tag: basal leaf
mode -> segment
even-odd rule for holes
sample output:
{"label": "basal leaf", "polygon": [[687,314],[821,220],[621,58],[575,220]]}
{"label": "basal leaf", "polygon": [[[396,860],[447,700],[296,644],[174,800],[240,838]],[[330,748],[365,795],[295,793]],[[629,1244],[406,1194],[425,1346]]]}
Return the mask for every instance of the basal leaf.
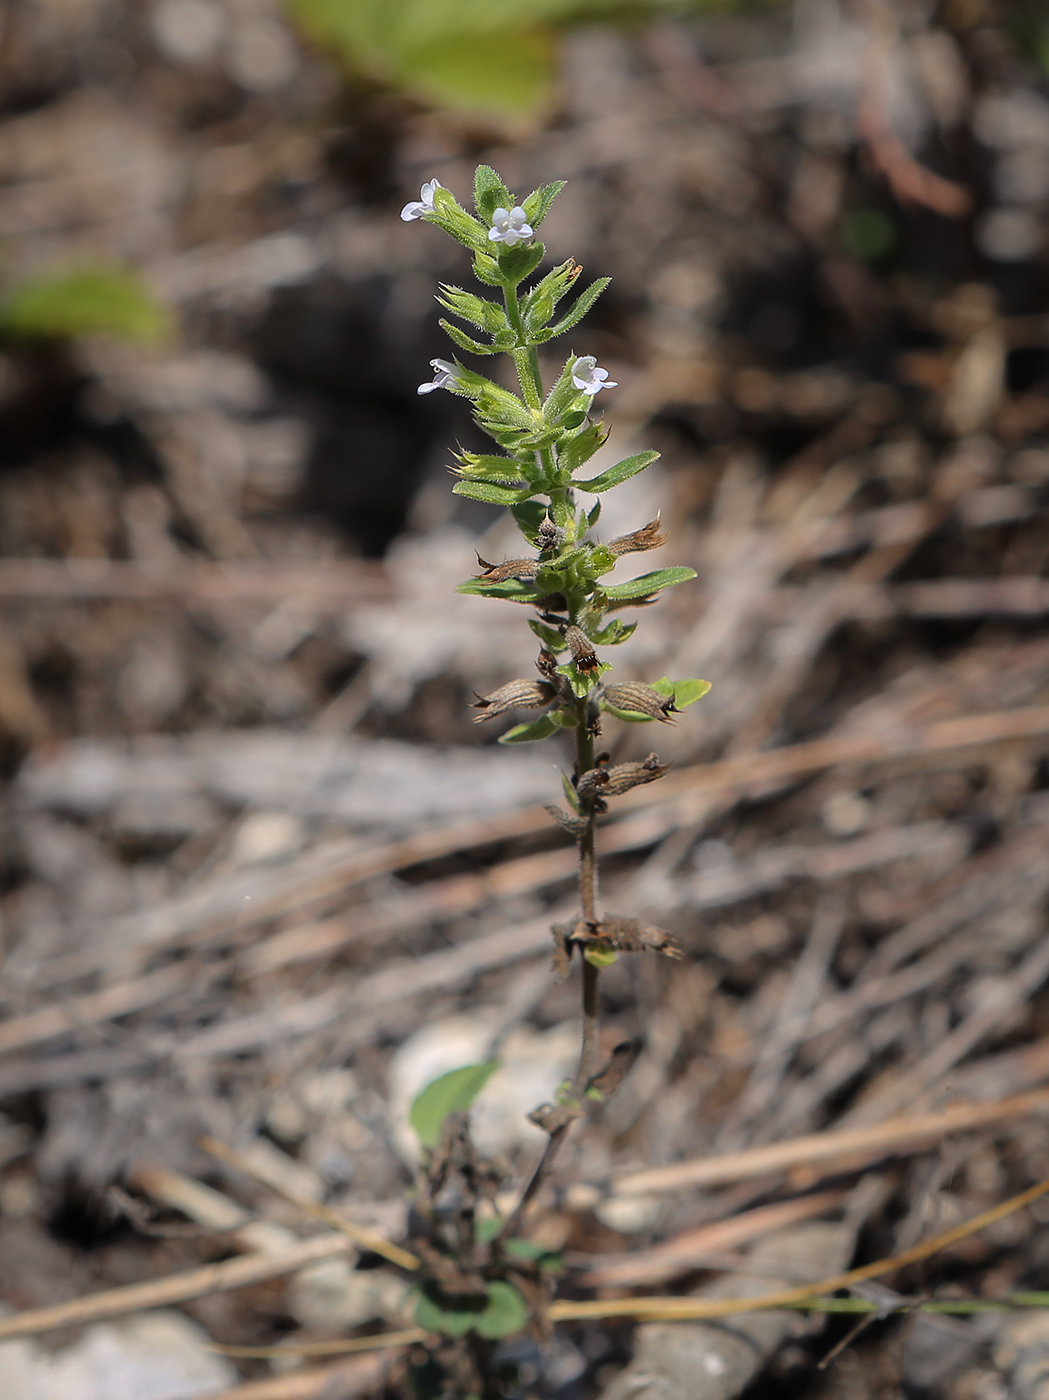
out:
{"label": "basal leaf", "polygon": [[508,1336],[522,1331],[526,1327],[529,1317],[528,1305],[520,1291],[507,1281],[497,1280],[488,1285],[488,1302],[474,1329],[481,1337],[492,1340]]}
{"label": "basal leaf", "polygon": [[696,577],[696,571],[687,567],[679,566],[654,571],[617,585],[608,585],[603,591],[608,600],[620,600],[644,597],[658,591],[692,579]]}
{"label": "basal leaf", "polygon": [[660,452],[647,450],[623,460],[609,468],[598,476],[587,480],[573,482],[574,486],[592,493],[598,493],[608,490],[647,468],[659,458]]}
{"label": "basal leaf", "polygon": [[416,1132],[423,1146],[432,1149],[437,1145],[444,1122],[449,1114],[468,1109],[489,1078],[499,1066],[499,1060],[492,1060],[481,1064],[469,1065],[450,1071],[431,1082],[413,1100],[409,1113],[409,1122]]}
{"label": "basal leaf", "polygon": [[486,1293],[475,1298],[443,1294],[434,1283],[419,1288],[416,1294],[415,1318],[417,1323],[427,1331],[454,1337],[463,1336],[468,1332],[476,1329],[490,1301]]}

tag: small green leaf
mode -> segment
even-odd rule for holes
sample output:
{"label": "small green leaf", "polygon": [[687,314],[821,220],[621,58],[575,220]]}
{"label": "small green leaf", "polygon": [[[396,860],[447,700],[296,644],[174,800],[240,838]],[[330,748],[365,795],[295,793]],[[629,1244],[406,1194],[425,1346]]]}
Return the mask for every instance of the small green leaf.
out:
{"label": "small green leaf", "polygon": [[499,744],[513,744],[539,741],[548,738],[562,728],[553,714],[545,714],[534,720],[516,725],[498,739]]}
{"label": "small green leaf", "polygon": [[[603,444],[607,438],[607,430],[600,424],[594,423],[561,445],[558,450],[558,465],[572,474],[588,460]],[[570,427],[577,414],[566,415],[563,426]],[[579,415],[578,422],[582,422],[586,417],[585,413]]]}
{"label": "small green leaf", "polygon": [[0,309],[0,332],[29,339],[62,339],[93,334],[106,334],[141,343],[159,343],[171,335],[174,323],[170,311],[160,303],[136,273],[115,267],[83,267],[37,274],[15,286]]}
{"label": "small green leaf", "polygon": [[423,1146],[432,1149],[437,1145],[445,1119],[452,1113],[468,1109],[489,1078],[499,1066],[499,1060],[492,1060],[482,1064],[469,1065],[450,1071],[428,1084],[413,1100],[409,1113],[409,1122],[416,1132]]}
{"label": "small green leaf", "polygon": [[535,472],[534,464],[511,457],[488,454],[479,454],[463,451],[457,455],[455,473],[461,478],[515,485],[515,490],[521,482],[532,480]]}
{"label": "small green leaf", "polygon": [[660,452],[648,450],[625,459],[611,467],[596,477],[586,480],[573,482],[574,486],[592,493],[598,493],[608,490],[642,471],[655,462],[660,456]]}
{"label": "small green leaf", "polygon": [[652,688],[661,694],[674,697],[675,707],[679,710],[686,708],[706,695],[711,688],[711,683],[705,680],[693,678],[672,681],[664,677],[652,684]]}
{"label": "small green leaf", "polygon": [[606,627],[591,634],[591,639],[595,645],[602,646],[617,645],[627,640],[637,628],[637,622],[625,624],[614,618]]}
{"label": "small green leaf", "polygon": [[488,582],[479,578],[465,581],[456,587],[456,593],[522,602],[534,601],[538,595],[534,584],[515,579],[508,579],[497,582]]}
{"label": "small green leaf", "polygon": [[584,948],[583,955],[586,961],[596,968],[606,968],[615,964],[618,960],[618,952],[612,949],[602,949],[598,947],[589,946]]}
{"label": "small green leaf", "polygon": [[620,600],[644,597],[661,590],[697,577],[696,571],[688,567],[678,566],[654,571],[617,585],[610,585],[604,588],[605,596],[611,600]]}
{"label": "small green leaf", "polygon": [[452,488],[453,494],[495,505],[509,505],[526,500],[534,494],[534,488],[530,486],[515,488],[495,482],[460,480]]}
{"label": "small green leaf", "polygon": [[415,1318],[417,1323],[427,1331],[454,1337],[462,1336],[477,1327],[489,1302],[487,1295],[480,1295],[475,1299],[447,1295],[439,1291],[437,1284],[429,1284],[419,1288],[416,1294]]}
{"label": "small green leaf", "polygon": [[579,813],[579,800],[575,788],[567,774],[562,770],[561,774],[563,789],[566,800],[573,811]]}
{"label": "small green leaf", "polygon": [[538,533],[541,524],[547,513],[547,507],[544,502],[529,500],[511,506],[511,511],[522,533],[527,541],[532,544]]}
{"label": "small green leaf", "polygon": [[612,669],[611,664],[606,662],[600,662],[588,671],[580,671],[573,661],[556,669],[567,677],[576,696],[583,698],[594,688],[601,676]]}
{"label": "small green leaf", "polygon": [[537,268],[545,255],[545,247],[541,242],[520,243],[511,249],[501,244],[498,259],[500,270],[505,278],[515,286]]}
{"label": "small green leaf", "polygon": [[566,651],[567,645],[560,633],[536,619],[528,619],[528,624],[530,628],[548,650],[556,654]]}
{"label": "small green leaf", "polygon": [[587,413],[582,410],[577,410],[570,413],[566,414],[561,423],[562,428],[570,430],[577,428],[587,419]]}
{"label": "small green leaf", "polygon": [[521,1332],[527,1326],[529,1315],[528,1305],[520,1291],[510,1283],[497,1279],[488,1285],[488,1303],[474,1329],[483,1338],[493,1340]]}

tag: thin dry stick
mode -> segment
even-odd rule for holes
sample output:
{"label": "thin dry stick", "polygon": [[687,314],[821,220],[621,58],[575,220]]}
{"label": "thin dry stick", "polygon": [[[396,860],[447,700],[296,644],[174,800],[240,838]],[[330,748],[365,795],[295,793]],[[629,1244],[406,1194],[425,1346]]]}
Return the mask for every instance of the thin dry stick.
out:
{"label": "thin dry stick", "polygon": [[873,1126],[816,1133],[720,1156],[702,1158],[631,1173],[613,1180],[612,1195],[633,1195],[736,1182],[802,1166],[861,1158],[867,1160],[900,1152],[914,1151],[946,1135],[1049,1111],[1049,1089],[1041,1089],[994,1103],[954,1105],[938,1113],[896,1117]]}
{"label": "thin dry stick", "polygon": [[345,1255],[352,1245],[344,1235],[334,1233],[312,1237],[279,1254],[247,1256],[138,1284],[115,1288],[50,1307],[30,1310],[0,1320],[0,1340],[26,1336],[179,1303],[217,1292],[228,1291],[293,1272],[325,1259]]}
{"label": "thin dry stick", "polygon": [[211,1155],[260,1182],[295,1205],[304,1213],[332,1226],[362,1248],[379,1255],[402,1268],[414,1271],[421,1266],[417,1257],[372,1231],[357,1225],[327,1205],[313,1200],[260,1173],[246,1157],[214,1138],[205,1135],[198,1139],[198,1146]]}
{"label": "thin dry stick", "polygon": [[1025,1191],[955,1227],[931,1238],[907,1251],[813,1283],[752,1298],[715,1299],[656,1297],[575,1302],[565,1301],[552,1304],[548,1315],[552,1322],[621,1316],[663,1320],[682,1320],[726,1316],[738,1313],[794,1306],[865,1280],[875,1278],[929,1258],[1025,1207],[1049,1192],[1048,1177]]}
{"label": "thin dry stick", "polygon": [[387,1359],[374,1353],[335,1365],[293,1371],[287,1374],[249,1381],[211,1397],[210,1400],[330,1400],[337,1395],[339,1400],[352,1400],[359,1396],[372,1396],[384,1373]]}
{"label": "thin dry stick", "polygon": [[320,1356],[369,1351],[412,1344],[426,1339],[429,1334],[422,1327],[358,1338],[308,1342],[278,1346],[260,1347],[214,1344],[209,1349],[232,1357],[243,1358],[256,1358],[290,1356]]}

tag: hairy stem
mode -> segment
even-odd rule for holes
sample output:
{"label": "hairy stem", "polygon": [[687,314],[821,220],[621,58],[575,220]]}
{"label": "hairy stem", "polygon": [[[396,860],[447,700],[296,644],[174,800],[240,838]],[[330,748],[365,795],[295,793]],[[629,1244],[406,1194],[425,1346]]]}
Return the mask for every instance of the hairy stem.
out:
{"label": "hairy stem", "polygon": [[[594,1072],[594,1061],[597,1050],[599,1029],[599,969],[584,958],[582,962],[582,1038],[579,1064],[573,1084],[573,1093],[577,1098],[585,1092],[587,1082]],[[588,924],[597,920],[597,869],[595,847],[596,814],[591,803],[585,811],[588,823],[578,839],[579,861],[579,888],[582,917]],[[577,773],[579,777],[594,767],[594,740],[584,716],[580,717],[576,727]]]}
{"label": "hairy stem", "polygon": [[508,318],[519,342],[512,354],[525,400],[530,408],[537,409],[542,406],[542,386],[536,349],[523,343],[526,338],[516,288],[509,285],[504,285],[504,302]]}

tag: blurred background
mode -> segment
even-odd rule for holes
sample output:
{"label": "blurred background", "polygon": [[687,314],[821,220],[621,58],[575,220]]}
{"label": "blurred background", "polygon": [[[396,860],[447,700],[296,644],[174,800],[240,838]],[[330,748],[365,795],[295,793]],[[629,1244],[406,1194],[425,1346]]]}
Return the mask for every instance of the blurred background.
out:
{"label": "blurred background", "polygon": [[[646,1051],[612,1107],[574,1138],[563,1180],[602,1183],[618,1170],[1035,1088],[1049,1075],[1044,828],[1049,821],[1049,16],[1039,0],[695,0],[9,0],[0,10],[0,988],[0,1295],[15,1310],[215,1257],[232,1247],[203,1208],[191,1237],[152,1228],[190,1200],[170,1183],[205,1179],[255,1212],[289,1209],[194,1146],[200,1130],[250,1146],[272,1171],[394,1233],[413,1149],[399,1125],[412,1092],[435,1074],[503,1047],[509,1066],[484,1092],[484,1143],[526,1163],[539,1137],[522,1119],[572,1060],[574,988],[549,985],[546,928],[571,894],[571,852],[533,805],[556,795],[556,748],[498,750],[468,702],[533,665],[520,608],[453,594],[474,564],[518,549],[498,511],[450,495],[450,448],[477,444],[458,400],[415,392],[448,344],[437,326],[436,281],[468,279],[462,248],[398,212],[433,177],[466,201],[477,161],[492,163],[519,195],[554,178],[570,181],[543,228],[549,256],[614,280],[571,348],[598,357],[621,387],[600,398],[617,457],[653,445],[663,460],[608,500],[607,534],[662,516],[672,538],[655,563],[690,563],[700,578],[663,599],[613,658],[626,676],[705,675],[714,690],[679,726],[606,736],[618,758],[659,750],[678,776],[606,828],[609,899],[670,926],[691,955],[681,969],[621,965],[607,975],[611,1039],[645,1033]],[[868,1173],[879,1189],[849,1227],[863,1248],[891,1247],[1049,1173],[1049,1132],[1028,1121]],[[812,1370],[820,1339],[792,1344],[763,1382],[770,1393],[875,1395],[882,1384],[968,1400],[1012,1383],[990,1335],[911,1349],[876,1329],[827,1374]],[[345,1267],[335,1278],[191,1303],[179,1345],[327,1335],[401,1316],[395,1278]],[[775,1178],[758,1191],[613,1198],[557,1195],[543,1228],[579,1262],[634,1249],[782,1192]],[[631,1330],[574,1333],[534,1384],[568,1400],[599,1394],[631,1357]],[[1033,1233],[974,1245],[943,1274],[978,1292],[1032,1284],[1046,1256]],[[223,1363],[200,1390],[180,1379],[148,1400],[217,1393],[267,1365]],[[94,1396],[85,1340],[65,1354],[62,1399]],[[827,755],[772,772],[761,754],[826,738]],[[729,758],[735,777],[707,781],[699,766]]]}

